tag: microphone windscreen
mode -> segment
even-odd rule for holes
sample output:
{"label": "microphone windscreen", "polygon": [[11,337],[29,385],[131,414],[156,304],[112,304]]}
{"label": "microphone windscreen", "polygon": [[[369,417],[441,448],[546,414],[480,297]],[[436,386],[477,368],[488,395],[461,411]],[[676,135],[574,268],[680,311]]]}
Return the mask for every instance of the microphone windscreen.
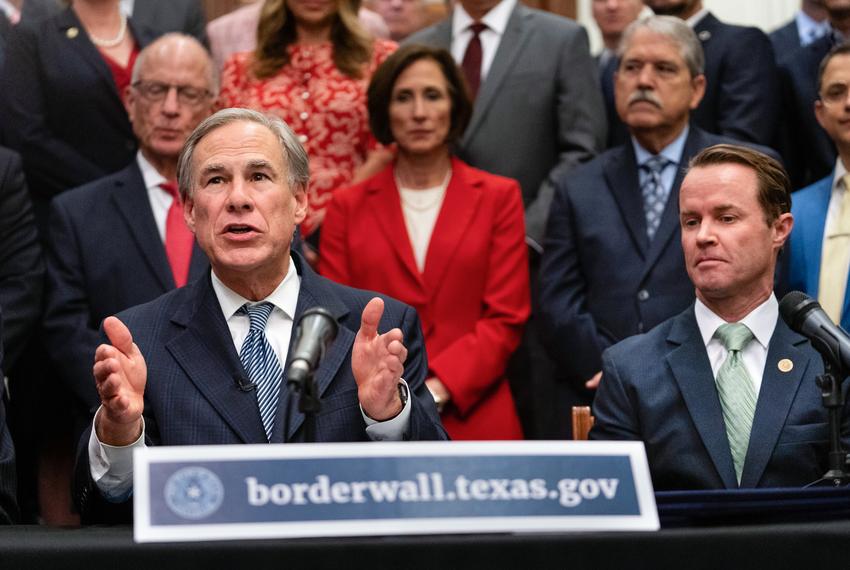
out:
{"label": "microphone windscreen", "polygon": [[793,330],[800,332],[804,320],[806,316],[810,311],[820,307],[816,301],[804,293],[799,291],[791,291],[784,296],[779,304],[779,312],[786,324]]}

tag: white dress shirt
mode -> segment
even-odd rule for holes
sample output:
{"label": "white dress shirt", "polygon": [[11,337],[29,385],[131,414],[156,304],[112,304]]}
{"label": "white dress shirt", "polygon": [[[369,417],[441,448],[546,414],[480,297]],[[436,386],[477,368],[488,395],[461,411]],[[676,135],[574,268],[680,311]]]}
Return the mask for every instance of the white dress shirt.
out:
{"label": "white dress shirt", "polygon": [[15,24],[20,21],[21,14],[21,10],[19,9],[7,0],[0,0],[0,12],[3,12],[10,23]]}
{"label": "white dress shirt", "polygon": [[[129,446],[110,446],[99,441],[96,434],[97,411],[94,421],[88,447],[91,475],[102,495],[109,500],[119,502],[126,500],[132,491],[133,476],[132,453],[135,448],[146,447],[144,435],[144,419],[140,437]],[[282,282],[264,301],[272,303],[274,307],[267,323],[265,334],[283,369],[286,361],[300,286],[300,277],[296,271],[294,262],[290,259],[288,272]],[[212,272],[212,285],[228,325],[237,353],[241,352],[242,346],[250,328],[249,316],[238,312],[240,306],[251,302],[230,289]],[[373,440],[401,441],[409,423],[412,398],[409,398],[402,410],[396,417],[380,422],[368,417],[361,407],[361,413],[366,424],[366,434]]]}
{"label": "white dress shirt", "polygon": [[[518,0],[503,0],[483,16],[481,20],[488,28],[478,35],[482,45],[482,64],[480,77],[482,86],[493,62],[511,14]],[[462,63],[465,52],[473,34],[469,27],[474,21],[464,9],[462,5],[458,2],[453,10],[451,52],[458,65]]]}
{"label": "white dress shirt", "polygon": [[143,155],[141,151],[138,151],[136,158],[138,166],[141,172],[148,196],[149,201],[159,235],[162,242],[165,243],[166,235],[166,225],[168,212],[174,200],[170,193],[160,186],[167,181]]}
{"label": "white dress shirt", "polygon": [[[747,326],[754,335],[754,339],[740,352],[745,369],[753,382],[756,395],[759,393],[767,357],[769,342],[774,332],[779,315],[778,302],[772,292],[768,299],[739,321]],[[716,379],[718,370],[726,359],[728,352],[719,339],[714,336],[718,327],[727,322],[713,312],[697,298],[695,305],[695,313],[697,324],[709,358],[713,375]]]}

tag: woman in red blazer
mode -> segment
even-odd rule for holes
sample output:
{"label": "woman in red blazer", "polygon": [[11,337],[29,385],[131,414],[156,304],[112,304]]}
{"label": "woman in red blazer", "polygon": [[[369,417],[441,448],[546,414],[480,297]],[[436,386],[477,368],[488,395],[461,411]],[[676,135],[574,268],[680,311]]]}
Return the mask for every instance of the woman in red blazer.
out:
{"label": "woman in red blazer", "polygon": [[397,143],[398,153],[394,164],[370,179],[335,194],[324,222],[320,250],[320,271],[329,278],[351,286],[379,291],[414,306],[421,317],[429,361],[429,385],[448,433],[455,439],[522,439],[522,433],[505,372],[508,359],[517,346],[531,307],[521,192],[516,181],[482,172],[451,156],[449,145],[460,137],[472,112],[465,84],[449,52],[419,45],[407,45],[389,57],[374,75],[368,91],[369,122],[377,139],[384,144]]}

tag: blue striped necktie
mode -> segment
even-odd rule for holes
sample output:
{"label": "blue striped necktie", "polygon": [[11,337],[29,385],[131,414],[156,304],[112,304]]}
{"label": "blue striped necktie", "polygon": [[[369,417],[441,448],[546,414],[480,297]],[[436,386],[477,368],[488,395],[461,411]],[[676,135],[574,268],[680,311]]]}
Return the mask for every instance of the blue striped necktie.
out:
{"label": "blue striped necktie", "polygon": [[639,167],[647,174],[641,188],[643,198],[646,221],[646,229],[649,240],[651,242],[660,224],[668,199],[668,194],[662,179],[662,174],[667,167],[674,163],[661,155],[655,155]]}
{"label": "blue striped necktie", "polygon": [[267,302],[252,304],[245,303],[238,311],[242,314],[248,314],[250,321],[250,326],[248,334],[243,343],[240,355],[241,361],[250,379],[257,387],[256,392],[261,419],[268,439],[270,441],[274,425],[276,410],[278,405],[282,373],[281,365],[265,334],[266,324],[275,305]]}

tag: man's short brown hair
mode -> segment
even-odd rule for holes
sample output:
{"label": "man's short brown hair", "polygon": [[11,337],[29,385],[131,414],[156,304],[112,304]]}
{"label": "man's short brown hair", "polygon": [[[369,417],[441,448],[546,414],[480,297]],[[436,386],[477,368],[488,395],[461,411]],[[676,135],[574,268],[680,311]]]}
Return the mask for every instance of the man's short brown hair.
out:
{"label": "man's short brown hair", "polygon": [[383,144],[395,142],[390,128],[389,111],[394,86],[401,73],[417,61],[424,59],[432,60],[439,65],[446,80],[451,101],[451,123],[446,142],[452,143],[460,139],[468,124],[472,113],[472,105],[467,85],[451,54],[444,49],[417,44],[409,44],[402,47],[387,58],[373,75],[367,91],[367,103],[370,127],[376,139]]}
{"label": "man's short brown hair", "polygon": [[752,169],[756,174],[758,186],[758,200],[762,208],[767,224],[771,225],[781,214],[791,212],[791,182],[786,172],[778,161],[762,153],[747,147],[727,144],[720,144],[706,148],[691,159],[688,169],[713,166],[724,164],[738,164]]}

